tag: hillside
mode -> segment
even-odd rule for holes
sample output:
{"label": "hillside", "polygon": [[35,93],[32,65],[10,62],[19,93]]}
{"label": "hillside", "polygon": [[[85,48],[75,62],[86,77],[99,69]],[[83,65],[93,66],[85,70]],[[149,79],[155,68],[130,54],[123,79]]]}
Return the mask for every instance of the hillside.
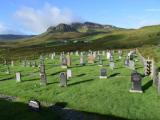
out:
{"label": "hillside", "polygon": [[[90,49],[95,50],[114,49],[125,48],[130,48],[141,47],[145,45],[156,45],[160,44],[160,26],[158,25],[153,26],[149,26],[138,29],[123,29],[115,27],[112,26],[108,28],[108,30],[101,25],[85,23],[82,24],[78,23],[74,23],[71,25],[67,25],[61,24],[61,25],[54,28],[52,32],[47,30],[46,32],[28,39],[24,39],[12,42],[4,42],[2,41],[0,45],[1,48],[0,53],[3,53],[7,51],[10,51],[8,56],[19,56],[19,54],[22,56],[26,56],[31,55],[29,56],[37,55],[43,52],[62,51],[86,50]],[[83,32],[77,31],[83,26],[85,25],[88,24],[88,28],[97,30],[98,31]],[[103,29],[103,32],[98,30]]]}

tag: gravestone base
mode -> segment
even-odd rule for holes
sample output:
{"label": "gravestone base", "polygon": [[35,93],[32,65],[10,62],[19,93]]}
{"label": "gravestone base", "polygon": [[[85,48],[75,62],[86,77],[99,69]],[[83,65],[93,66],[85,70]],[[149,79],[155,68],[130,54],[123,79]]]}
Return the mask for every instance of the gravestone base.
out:
{"label": "gravestone base", "polygon": [[66,85],[63,85],[59,84],[59,87],[67,87],[67,83]]}
{"label": "gravestone base", "polygon": [[62,64],[61,68],[67,68],[67,66],[63,65]]}
{"label": "gravestone base", "polygon": [[108,77],[106,76],[99,76],[100,79],[106,79]]}
{"label": "gravestone base", "polygon": [[129,92],[134,93],[143,93],[143,91],[141,90],[136,90],[130,89]]}

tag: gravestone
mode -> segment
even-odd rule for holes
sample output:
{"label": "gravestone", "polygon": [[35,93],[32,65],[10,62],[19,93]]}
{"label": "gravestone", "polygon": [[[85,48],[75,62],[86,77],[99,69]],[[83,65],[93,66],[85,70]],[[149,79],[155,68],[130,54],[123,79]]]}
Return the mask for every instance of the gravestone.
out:
{"label": "gravestone", "polygon": [[10,74],[10,70],[9,66],[7,66],[6,73],[6,74]]}
{"label": "gravestone", "polygon": [[77,56],[79,56],[79,51],[76,51],[75,54]]}
{"label": "gravestone", "polygon": [[21,74],[22,73],[18,72],[16,74],[16,82],[21,82]]}
{"label": "gravestone", "polygon": [[12,59],[11,64],[12,68],[14,65],[14,61]]}
{"label": "gravestone", "polygon": [[100,57],[99,61],[98,66],[103,66],[103,61]]}
{"label": "gravestone", "polygon": [[111,55],[109,60],[111,61],[109,62],[114,62],[114,59],[112,55]]}
{"label": "gravestone", "polygon": [[32,67],[37,67],[36,61],[32,61]]}
{"label": "gravestone", "polygon": [[111,53],[109,52],[107,52],[107,59],[109,60],[111,57]]}
{"label": "gravestone", "polygon": [[26,68],[27,64],[26,58],[22,63],[24,68],[25,66]]}
{"label": "gravestone", "polygon": [[130,92],[135,92],[140,93],[144,92],[142,90],[141,83],[142,77],[141,76],[137,71],[133,71],[131,75],[132,89],[131,87]]}
{"label": "gravestone", "polygon": [[65,72],[61,72],[63,73],[60,73],[60,87],[66,87],[67,85],[67,76]]}
{"label": "gravestone", "polygon": [[96,58],[97,54],[94,50],[93,55],[93,57]]}
{"label": "gravestone", "polygon": [[100,55],[97,55],[97,60],[99,61],[101,59]]}
{"label": "gravestone", "polygon": [[105,51],[102,51],[102,55],[105,56]]}
{"label": "gravestone", "polygon": [[107,77],[107,70],[105,68],[101,68],[103,69],[100,69],[100,74],[99,78],[102,79],[108,78]]}
{"label": "gravestone", "polygon": [[4,64],[6,67],[7,63],[7,60],[5,58],[4,60]]}
{"label": "gravestone", "polygon": [[67,68],[67,59],[64,57],[62,57],[62,62],[61,67],[63,68]]}
{"label": "gravestone", "polygon": [[55,52],[54,51],[51,55],[51,59],[53,60],[55,56]]}
{"label": "gravestone", "polygon": [[72,78],[72,71],[69,69],[67,69],[67,78],[68,80],[71,76]]}
{"label": "gravestone", "polygon": [[111,61],[109,65],[111,69],[114,69],[115,68],[115,64],[112,60],[112,63]]}
{"label": "gravestone", "polygon": [[42,55],[40,58],[40,85],[47,85],[47,80],[45,70],[45,68],[44,59]]}
{"label": "gravestone", "polygon": [[121,56],[122,56],[122,50],[118,50],[118,55]]}
{"label": "gravestone", "polygon": [[30,100],[28,104],[29,109],[33,111],[38,111],[36,112],[40,111],[41,107],[40,102],[36,100]]}
{"label": "gravestone", "polygon": [[81,66],[85,65],[83,55],[81,55],[80,58],[80,64]]}
{"label": "gravestone", "polygon": [[118,57],[120,61],[122,58],[122,56],[121,56]]}
{"label": "gravestone", "polygon": [[125,66],[129,66],[129,61],[128,56],[125,60]]}
{"label": "gravestone", "polygon": [[133,70],[135,70],[135,62],[132,60],[130,60],[129,63],[129,68]]}
{"label": "gravestone", "polygon": [[71,58],[69,54],[66,56],[67,61],[67,65],[68,67],[71,66]]}
{"label": "gravestone", "polygon": [[89,64],[93,64],[95,59],[93,55],[89,55],[88,58],[88,62]]}

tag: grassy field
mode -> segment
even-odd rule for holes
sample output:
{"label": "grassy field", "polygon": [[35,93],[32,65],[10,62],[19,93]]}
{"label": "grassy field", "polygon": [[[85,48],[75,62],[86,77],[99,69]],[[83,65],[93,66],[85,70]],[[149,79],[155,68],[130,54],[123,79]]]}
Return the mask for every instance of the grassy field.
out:
{"label": "grassy field", "polygon": [[[130,93],[129,90],[131,87],[130,75],[132,71],[124,66],[124,62],[125,54],[122,60],[118,60],[118,56],[119,55],[115,54],[116,69],[111,70],[108,65],[109,63],[103,55],[104,66],[103,67],[107,69],[108,73],[108,79],[99,79],[99,73],[100,67],[97,62],[94,64],[88,64],[84,67],[79,66],[79,56],[72,56],[72,65],[70,68],[74,76],[68,80],[68,87],[63,88],[59,87],[59,73],[67,70],[61,68],[59,64],[59,55],[54,60],[46,59],[46,69],[48,84],[47,86],[40,86],[39,69],[30,67],[23,67],[17,63],[17,65],[11,68],[10,66],[11,72],[10,76],[5,74],[5,66],[0,65],[0,93],[18,97],[20,101],[24,103],[31,98],[39,99],[45,105],[60,102],[66,103],[68,107],[73,108],[77,110],[106,115],[111,115],[127,119],[148,120],[156,120],[160,119],[160,96],[159,98],[156,88],[152,84],[152,80],[148,77],[144,77],[142,83],[143,94]],[[20,71],[22,74],[22,83],[16,83],[15,76],[15,72]],[[136,69],[143,75],[143,68],[139,60],[136,64]],[[21,112],[27,112],[22,108]],[[39,116],[35,116],[35,118],[39,118]],[[11,113],[14,111],[10,111]]]}

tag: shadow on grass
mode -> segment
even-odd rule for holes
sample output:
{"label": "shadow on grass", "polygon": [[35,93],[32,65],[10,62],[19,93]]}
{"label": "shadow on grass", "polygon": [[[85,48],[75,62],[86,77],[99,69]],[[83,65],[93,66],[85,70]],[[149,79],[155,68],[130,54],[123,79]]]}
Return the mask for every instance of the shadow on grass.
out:
{"label": "shadow on grass", "polygon": [[87,75],[83,73],[75,76],[80,77]]}
{"label": "shadow on grass", "polygon": [[66,108],[64,107],[68,104],[64,102],[60,102],[62,103],[57,103],[54,105],[50,107],[55,113],[57,113],[58,116],[60,116],[60,120],[128,120],[130,119],[126,119],[124,118],[111,115],[103,115],[95,113],[88,112],[76,110],[70,108]]}
{"label": "shadow on grass", "polygon": [[13,79],[15,77],[8,77],[10,78],[6,78],[0,79],[0,81],[5,81]]}
{"label": "shadow on grass", "polygon": [[88,82],[95,80],[93,79],[87,79],[89,80],[80,81],[73,83],[67,85],[69,86],[75,85]]}
{"label": "shadow on grass", "polygon": [[148,89],[150,88],[148,87],[151,87],[153,83],[153,80],[148,81],[144,86],[143,84],[142,89],[144,92]]}
{"label": "shadow on grass", "polygon": [[0,100],[0,119],[3,120],[58,120],[59,118],[54,111],[49,108],[45,107],[42,107],[41,111],[39,112],[37,112],[29,110],[28,105],[24,103],[18,102],[12,102],[7,100],[1,99]]}
{"label": "shadow on grass", "polygon": [[38,78],[35,78],[27,80],[22,80],[22,82],[26,82],[37,81],[40,79]]}
{"label": "shadow on grass", "polygon": [[65,72],[63,71],[60,71],[53,73],[49,76],[53,76],[61,73],[61,72]]}
{"label": "shadow on grass", "polygon": [[111,75],[110,74],[109,78],[114,77],[120,74],[121,73],[115,73]]}
{"label": "shadow on grass", "polygon": [[52,85],[53,84],[60,83],[58,81],[56,82],[47,83],[47,85]]}

